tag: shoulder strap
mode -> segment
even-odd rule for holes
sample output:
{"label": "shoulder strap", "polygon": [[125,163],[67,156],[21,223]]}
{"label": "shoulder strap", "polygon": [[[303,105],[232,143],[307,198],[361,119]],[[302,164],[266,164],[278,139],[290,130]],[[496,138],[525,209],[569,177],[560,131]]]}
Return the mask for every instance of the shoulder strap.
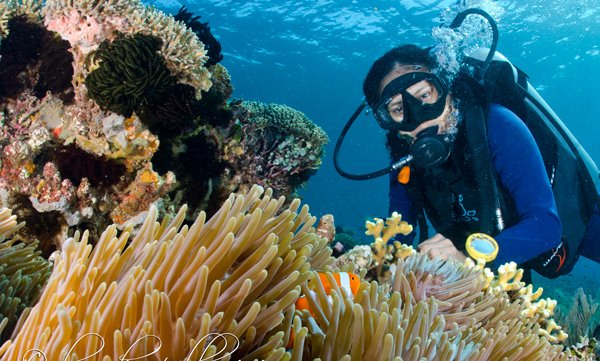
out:
{"label": "shoulder strap", "polygon": [[463,118],[467,141],[467,145],[473,157],[473,170],[476,183],[481,192],[481,233],[494,234],[498,231],[502,230],[504,226],[502,221],[499,194],[487,137],[486,121],[488,109],[484,94],[479,83],[466,75],[454,81],[452,92],[458,96],[463,113]]}

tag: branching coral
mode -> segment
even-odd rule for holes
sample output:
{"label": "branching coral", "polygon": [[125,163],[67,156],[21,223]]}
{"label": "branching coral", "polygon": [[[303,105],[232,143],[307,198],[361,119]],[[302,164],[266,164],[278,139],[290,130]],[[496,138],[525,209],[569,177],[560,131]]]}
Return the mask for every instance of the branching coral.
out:
{"label": "branching coral", "polygon": [[[325,241],[313,234],[315,219],[296,199],[283,211],[284,199],[272,199],[270,190],[261,198],[262,189],[254,186],[248,195],[231,196],[215,216],[206,221],[203,212],[192,226],[182,226],[185,215],[185,206],[171,222],[157,223],[157,210],[152,207],[143,226],[132,240],[128,229],[118,236],[115,226],[108,228],[94,248],[87,243],[87,233],[67,240],[56,260],[55,269],[38,303],[21,322],[18,334],[1,348],[2,360],[22,359],[27,351],[35,348],[45,353],[48,360],[65,360],[72,347],[71,357],[90,356],[103,345],[102,350],[89,359],[100,360],[115,360],[126,354],[132,358],[150,354],[161,339],[162,345],[153,357],[161,360],[198,359],[203,352],[205,359],[220,350],[233,351],[233,346],[211,336],[211,332],[230,333],[239,337],[241,343],[230,359],[253,359],[278,360],[274,355],[283,353],[283,332],[279,330],[282,321],[289,315],[300,292],[300,285],[308,279],[310,267],[327,269],[332,260]],[[100,337],[90,336],[91,331]]]}
{"label": "branching coral", "polygon": [[208,59],[205,65],[210,66],[215,65],[221,61],[223,57],[221,53],[221,45],[214,37],[211,32],[208,23],[199,22],[200,16],[195,16],[190,12],[186,10],[185,6],[183,6],[174,17],[175,20],[184,22],[197,36],[207,50]]}
{"label": "branching coral", "polygon": [[390,243],[391,239],[398,234],[407,235],[413,231],[412,226],[406,222],[401,220],[401,215],[395,212],[385,220],[376,217],[373,222],[367,221],[365,225],[367,229],[365,234],[373,236],[375,242],[371,244],[374,262],[373,266],[369,271],[369,277],[383,283],[387,282],[393,275],[395,264],[400,258],[403,258],[415,252],[410,246],[403,245],[396,241]]}
{"label": "branching coral", "polygon": [[17,224],[16,217],[11,214],[10,210],[3,208],[0,212],[0,332],[2,341],[7,341],[20,315],[35,302],[43,286],[50,275],[51,267],[50,263],[40,256],[41,252],[36,249],[37,241],[27,245],[14,239],[5,240],[7,236],[14,234],[23,224]]}
{"label": "branching coral", "polygon": [[7,24],[11,17],[22,15],[35,22],[41,22],[42,16],[42,11],[43,0],[7,0],[0,3],[0,40],[8,35],[9,31]]}
{"label": "branching coral", "polygon": [[284,105],[272,104],[265,104],[257,102],[243,102],[242,106],[248,109],[248,116],[241,125],[244,136],[242,140],[243,146],[243,154],[237,156],[232,156],[235,169],[239,169],[243,176],[249,178],[249,183],[257,183],[266,185],[284,194],[288,194],[299,185],[303,184],[314,171],[320,166],[325,144],[329,141],[324,131],[312,122],[302,113]]}

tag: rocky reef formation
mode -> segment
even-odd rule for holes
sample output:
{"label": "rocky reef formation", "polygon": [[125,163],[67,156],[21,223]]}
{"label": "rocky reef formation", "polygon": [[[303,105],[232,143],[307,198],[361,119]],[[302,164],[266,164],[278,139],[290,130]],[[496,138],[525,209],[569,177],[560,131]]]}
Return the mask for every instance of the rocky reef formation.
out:
{"label": "rocky reef formation", "polygon": [[253,183],[268,186],[278,195],[291,196],[319,166],[327,136],[303,114],[288,107],[230,99],[233,89],[227,70],[219,64],[221,46],[211,33],[207,23],[201,23],[198,17],[183,9],[174,17],[142,4],[139,0],[81,1],[53,0],[11,0],[0,5],[0,204],[11,209],[30,226],[22,229],[24,239],[38,239],[46,257],[74,230],[89,230],[91,244],[97,240],[102,230],[113,222],[124,228],[126,221],[141,224],[151,204],[155,205],[161,214],[174,213],[185,201],[190,209],[190,220],[201,211],[213,214],[232,191],[248,191]]}

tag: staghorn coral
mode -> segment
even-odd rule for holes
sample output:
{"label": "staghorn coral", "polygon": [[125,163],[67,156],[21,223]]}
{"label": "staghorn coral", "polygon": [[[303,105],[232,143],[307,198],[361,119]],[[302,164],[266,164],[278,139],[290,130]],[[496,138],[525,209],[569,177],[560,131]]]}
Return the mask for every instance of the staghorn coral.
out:
{"label": "staghorn coral", "polygon": [[[157,224],[157,208],[151,208],[144,224],[135,237],[130,240],[130,227],[118,236],[115,226],[108,227],[94,248],[87,243],[88,233],[67,240],[56,259],[56,266],[39,301],[21,321],[17,335],[0,348],[1,360],[22,359],[28,350],[37,349],[44,353],[48,360],[69,360],[86,355],[95,360],[117,360],[119,356],[147,355],[154,350],[157,340],[162,340],[162,345],[154,357],[158,359],[180,360],[189,355],[191,360],[214,355],[218,350],[233,351],[233,345],[225,345],[210,333],[230,333],[239,337],[241,343],[230,359],[250,360],[254,359],[277,360],[276,355],[283,353],[283,332],[278,330],[283,320],[289,315],[300,292],[300,287],[310,276],[309,267],[327,269],[332,260],[325,240],[313,234],[315,219],[296,199],[283,211],[284,198],[273,199],[270,189],[261,198],[262,188],[254,186],[248,194],[230,197],[215,216],[207,220],[203,212],[191,226],[182,226],[186,209],[182,208],[172,221],[164,220]],[[140,342],[134,342],[150,334],[157,337]],[[80,342],[76,341],[92,331],[100,337],[87,336]],[[71,359],[66,357],[72,347]]]}
{"label": "staghorn coral", "polygon": [[291,194],[294,189],[304,183],[320,165],[325,145],[328,141],[328,137],[322,129],[313,123],[302,113],[284,105],[272,104],[265,104],[258,102],[243,102],[242,106],[248,110],[247,116],[240,125],[243,134],[240,139],[241,147],[240,151],[225,157],[231,162],[232,166],[244,180],[243,182],[251,184],[256,183],[271,187],[283,194]]}
{"label": "staghorn coral", "polygon": [[51,264],[40,256],[41,252],[37,249],[37,242],[26,244],[14,238],[6,240],[8,237],[16,233],[23,223],[17,224],[16,218],[9,209],[4,208],[0,210],[0,333],[2,342],[7,341],[20,315],[35,302],[51,272]]}

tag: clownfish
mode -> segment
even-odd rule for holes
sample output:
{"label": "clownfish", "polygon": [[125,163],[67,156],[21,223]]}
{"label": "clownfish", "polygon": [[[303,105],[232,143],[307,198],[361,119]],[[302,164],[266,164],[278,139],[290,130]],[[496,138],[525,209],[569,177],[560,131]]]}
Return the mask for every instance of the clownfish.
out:
{"label": "clownfish", "polygon": [[[358,275],[352,273],[342,272],[332,274],[339,288],[344,289],[349,295],[354,296],[357,294],[360,287],[360,279]],[[326,273],[319,272],[318,275],[321,283],[330,302],[332,299],[330,295],[333,287],[326,276]],[[302,296],[295,302],[296,310],[308,310],[313,317],[314,314],[310,307],[306,296]],[[311,291],[311,293],[316,299],[316,292]]]}
{"label": "clownfish", "polygon": [[[359,276],[352,273],[341,272],[332,274],[339,288],[344,290],[353,297],[358,293],[361,284]],[[329,301],[332,302],[331,291],[333,287],[326,275],[326,273],[319,272],[318,274],[320,283],[322,284]],[[295,304],[295,308],[300,311],[307,310],[313,318],[315,315],[311,308],[310,308],[307,296],[303,296],[298,298]],[[295,335],[292,328],[287,347],[289,349],[293,346]],[[309,290],[315,299],[317,296],[316,292]]]}

